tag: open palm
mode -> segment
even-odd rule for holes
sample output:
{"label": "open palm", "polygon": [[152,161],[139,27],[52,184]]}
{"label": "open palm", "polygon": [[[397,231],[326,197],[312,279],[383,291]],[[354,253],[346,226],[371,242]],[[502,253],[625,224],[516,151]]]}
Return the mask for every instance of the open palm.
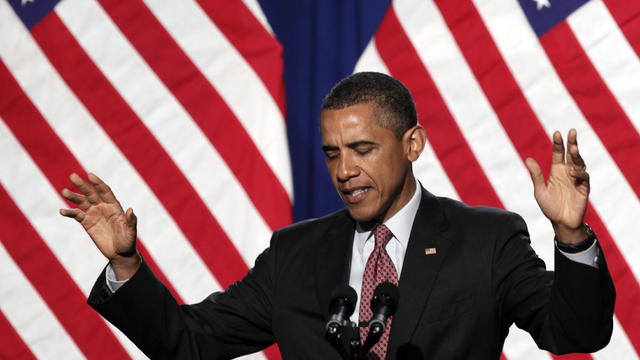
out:
{"label": "open palm", "polygon": [[132,256],[135,252],[136,228],[136,218],[131,208],[125,213],[108,186],[93,174],[89,174],[88,178],[94,186],[92,186],[76,174],[72,174],[69,179],[83,194],[78,194],[64,188],[62,195],[67,199],[78,205],[79,209],[61,209],[60,213],[64,216],[73,218],[81,224],[104,256],[112,261]]}
{"label": "open palm", "polygon": [[580,155],[577,143],[577,132],[572,128],[567,137],[567,149],[565,157],[565,148],[561,134],[556,131],[553,136],[553,148],[551,168],[549,178],[545,181],[541,168],[535,160],[530,158],[526,161],[534,186],[534,195],[543,213],[553,224],[556,233],[566,231],[580,230],[584,225],[584,217],[587,207],[590,188],[589,178],[584,161]]}

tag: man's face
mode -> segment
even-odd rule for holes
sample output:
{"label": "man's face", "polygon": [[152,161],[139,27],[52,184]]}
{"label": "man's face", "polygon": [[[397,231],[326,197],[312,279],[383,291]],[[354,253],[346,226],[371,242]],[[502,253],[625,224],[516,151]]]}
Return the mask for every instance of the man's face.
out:
{"label": "man's face", "polygon": [[407,156],[409,149],[405,141],[397,139],[391,130],[381,127],[374,119],[375,104],[366,103],[335,110],[323,110],[320,123],[323,149],[328,170],[335,188],[347,207],[351,215],[356,221],[365,222],[371,221],[384,222],[400,210],[410,199],[415,188],[410,162]]}

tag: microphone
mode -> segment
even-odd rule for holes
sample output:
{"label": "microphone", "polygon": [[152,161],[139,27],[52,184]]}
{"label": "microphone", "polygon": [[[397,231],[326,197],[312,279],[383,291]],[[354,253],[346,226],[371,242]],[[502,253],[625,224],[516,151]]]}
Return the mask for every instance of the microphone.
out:
{"label": "microphone", "polygon": [[389,282],[383,282],[377,286],[372,297],[370,304],[373,314],[369,322],[369,331],[366,339],[360,353],[360,358],[364,358],[368,352],[380,339],[386,328],[387,319],[393,315],[396,312],[399,299],[399,292],[397,286]]}
{"label": "microphone", "polygon": [[369,333],[379,333],[381,334],[385,331],[387,319],[393,315],[396,311],[399,298],[399,292],[397,286],[389,282],[383,282],[376,287],[370,304],[372,309],[373,315],[369,322]]}
{"label": "microphone", "polygon": [[329,319],[326,325],[326,331],[325,335],[329,338],[332,337],[336,339],[339,338],[343,326],[350,325],[349,317],[353,314],[357,297],[356,291],[348,285],[342,285],[335,289],[333,292],[329,306]]}

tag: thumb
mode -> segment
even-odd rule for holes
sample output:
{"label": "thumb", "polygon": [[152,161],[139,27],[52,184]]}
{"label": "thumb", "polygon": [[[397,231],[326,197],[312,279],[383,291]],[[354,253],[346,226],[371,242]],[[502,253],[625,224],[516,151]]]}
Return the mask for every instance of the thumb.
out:
{"label": "thumb", "polygon": [[540,166],[535,159],[531,158],[526,158],[525,162],[532,180],[534,188],[534,192],[537,192],[541,190],[545,187],[545,183],[544,176],[542,170]]}
{"label": "thumb", "polygon": [[133,208],[128,208],[125,214],[127,222],[128,225],[134,227],[136,226],[137,222],[137,218],[132,209]]}

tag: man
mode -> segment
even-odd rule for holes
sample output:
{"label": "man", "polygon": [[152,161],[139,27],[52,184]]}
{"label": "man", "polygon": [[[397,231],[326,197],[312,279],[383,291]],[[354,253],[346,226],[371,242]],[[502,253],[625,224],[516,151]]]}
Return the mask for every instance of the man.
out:
{"label": "man", "polygon": [[391,327],[372,351],[371,358],[497,359],[512,322],[529,332],[540,347],[557,353],[594,351],[606,345],[610,338],[615,294],[603,255],[593,233],[583,222],[589,194],[589,177],[578,149],[575,130],[569,131],[567,156],[560,133],[554,133],[553,162],[547,183],[538,164],[532,159],[526,160],[534,185],[534,194],[542,210],[552,223],[557,239],[556,272],[548,272],[530,247],[526,226],[518,215],[496,209],[470,206],[428,193],[414,178],[411,163],[418,158],[425,144],[425,131],[418,123],[413,101],[407,89],[395,79],[379,73],[357,73],[339,82],[324,100],[320,126],[328,171],[346,209],[319,219],[309,220],[275,231],[269,248],[258,257],[255,265],[241,281],[195,305],[178,306],[165,287],[154,276],[135,250],[136,218],[131,209],[124,212],[107,185],[93,174],[88,175],[93,187],[73,173],[70,178],[83,194],[64,189],[62,195],[78,205],[80,209],[63,209],[60,214],[77,219],[110,262],[91,292],[89,304],[129,336],[151,358],[229,358],[261,349],[277,341],[284,359],[338,359],[340,354],[323,338],[332,290],[348,283],[365,299],[356,306],[355,320],[368,321],[372,288],[382,281],[398,283],[400,295],[398,310],[390,322]]}

